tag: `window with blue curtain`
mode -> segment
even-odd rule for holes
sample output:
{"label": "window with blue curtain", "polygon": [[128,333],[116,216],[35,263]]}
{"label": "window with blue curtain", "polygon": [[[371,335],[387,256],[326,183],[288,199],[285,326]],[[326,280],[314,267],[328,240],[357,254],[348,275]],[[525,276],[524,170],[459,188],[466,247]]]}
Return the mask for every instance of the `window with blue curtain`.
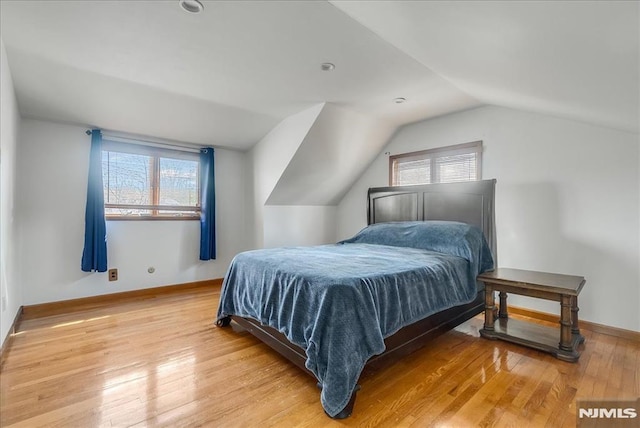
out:
{"label": "window with blue curtain", "polygon": [[[107,251],[105,205],[105,189],[103,179],[103,168],[104,162],[102,132],[98,129],[86,132],[91,135],[91,142],[85,218],[85,233],[81,267],[82,271],[89,272],[95,271],[100,272],[107,272]],[[214,156],[214,148],[207,147],[200,150],[199,157],[199,175],[200,205],[199,209],[201,230],[200,245],[200,260],[211,260],[216,258],[215,189]],[[179,210],[181,206],[170,206],[170,210]]]}

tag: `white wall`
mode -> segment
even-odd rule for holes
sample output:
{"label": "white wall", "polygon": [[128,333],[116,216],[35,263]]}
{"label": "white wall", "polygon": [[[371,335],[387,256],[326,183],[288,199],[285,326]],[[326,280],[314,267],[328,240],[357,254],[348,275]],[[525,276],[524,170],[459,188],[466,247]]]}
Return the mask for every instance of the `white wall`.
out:
{"label": "white wall", "polygon": [[19,138],[20,118],[4,44],[0,38],[0,168],[0,345],[1,347],[22,304],[22,296],[16,252],[16,243],[18,234],[15,207],[16,194],[15,190],[16,176],[16,150]]}
{"label": "white wall", "polygon": [[[108,282],[106,273],[85,273],[79,270],[83,244],[85,206],[90,138],[85,134],[86,128],[33,120],[23,120],[18,153],[18,167],[17,192],[21,195],[17,207],[21,232],[19,253],[24,304],[28,305],[223,277],[232,257],[246,248],[245,200],[246,154],[220,149],[215,151],[218,259],[214,261],[199,261],[199,221],[107,221],[108,267],[119,269],[119,281]],[[147,268],[152,266],[157,270],[149,275]]]}
{"label": "white wall", "polygon": [[[580,275],[586,276],[587,282],[579,300],[581,319],[640,332],[640,248],[640,192],[638,135],[577,122],[503,108],[487,106],[409,125],[402,128],[342,200],[337,209],[338,239],[350,236],[366,225],[366,191],[368,187],[388,185],[388,155],[480,140],[484,141],[483,178],[497,178],[496,210],[499,266]],[[559,306],[555,303],[509,295],[510,304],[558,314]]]}
{"label": "white wall", "polygon": [[252,194],[254,235],[254,248],[301,245],[313,245],[335,242],[336,232],[335,216],[337,203],[349,188],[352,182],[368,165],[382,146],[387,142],[395,127],[387,123],[329,103],[317,105],[284,120],[251,150],[253,188],[248,191]]}
{"label": "white wall", "polygon": [[264,218],[265,230],[264,247],[268,248],[290,246],[305,246],[335,243],[336,225],[336,206],[279,206],[264,206]]}
{"label": "white wall", "polygon": [[336,203],[341,200],[353,181],[368,165],[396,129],[393,125],[326,102],[285,119],[251,151],[253,166],[253,195],[255,239],[254,244],[256,248],[281,246],[312,245],[336,242]]}
{"label": "white wall", "polygon": [[264,248],[265,231],[264,216],[264,209],[266,202],[281,176],[315,121],[325,104],[318,104],[312,107],[285,119],[251,149],[248,154],[249,158],[248,183],[247,192],[249,205],[252,209],[251,216],[250,246],[254,248]]}

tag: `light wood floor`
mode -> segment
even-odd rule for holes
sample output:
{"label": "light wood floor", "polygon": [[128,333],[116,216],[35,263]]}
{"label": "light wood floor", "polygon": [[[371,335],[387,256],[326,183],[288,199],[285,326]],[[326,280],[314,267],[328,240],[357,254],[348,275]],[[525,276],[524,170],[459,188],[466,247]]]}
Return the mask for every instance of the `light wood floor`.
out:
{"label": "light wood floor", "polygon": [[352,418],[334,422],[323,414],[314,380],[248,334],[213,326],[219,293],[217,288],[204,288],[152,298],[137,299],[112,306],[21,322],[0,374],[0,427],[188,426],[224,427],[303,426],[447,426],[454,427],[497,426],[530,426],[575,427],[575,398],[635,398],[640,396],[640,344],[584,330],[587,342],[579,363],[573,365],[523,347],[479,338],[478,331],[483,321],[478,317],[437,339],[427,347],[403,359],[400,363],[365,373]]}

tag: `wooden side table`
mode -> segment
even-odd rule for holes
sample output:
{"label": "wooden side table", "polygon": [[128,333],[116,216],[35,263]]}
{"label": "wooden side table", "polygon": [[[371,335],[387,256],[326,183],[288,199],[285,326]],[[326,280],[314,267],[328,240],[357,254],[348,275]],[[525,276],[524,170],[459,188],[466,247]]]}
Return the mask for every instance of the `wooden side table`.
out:
{"label": "wooden side table", "polygon": [[[581,277],[515,269],[500,268],[491,272],[487,272],[478,276],[478,280],[485,284],[485,317],[484,328],[480,330],[481,336],[490,339],[499,339],[530,347],[553,354],[558,359],[571,362],[577,362],[581,353],[577,351],[577,346],[585,341],[579,330],[577,298],[585,283],[585,279]],[[561,311],[559,336],[558,330],[537,324],[508,318],[507,293],[511,293],[561,302]],[[495,291],[499,291],[500,304],[496,322]]]}

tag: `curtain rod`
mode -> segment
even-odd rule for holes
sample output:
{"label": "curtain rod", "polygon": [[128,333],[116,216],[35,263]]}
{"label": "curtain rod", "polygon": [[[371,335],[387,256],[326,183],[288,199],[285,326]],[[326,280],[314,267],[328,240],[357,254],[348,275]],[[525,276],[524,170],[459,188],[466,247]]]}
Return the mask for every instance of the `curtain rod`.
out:
{"label": "curtain rod", "polygon": [[[154,141],[135,136],[128,136],[121,134],[108,131],[102,130],[102,134],[105,139],[111,141],[141,145],[183,151],[198,153],[200,152],[200,148],[192,145],[181,144],[173,142]],[[91,134],[91,130],[86,130],[87,135]]]}

